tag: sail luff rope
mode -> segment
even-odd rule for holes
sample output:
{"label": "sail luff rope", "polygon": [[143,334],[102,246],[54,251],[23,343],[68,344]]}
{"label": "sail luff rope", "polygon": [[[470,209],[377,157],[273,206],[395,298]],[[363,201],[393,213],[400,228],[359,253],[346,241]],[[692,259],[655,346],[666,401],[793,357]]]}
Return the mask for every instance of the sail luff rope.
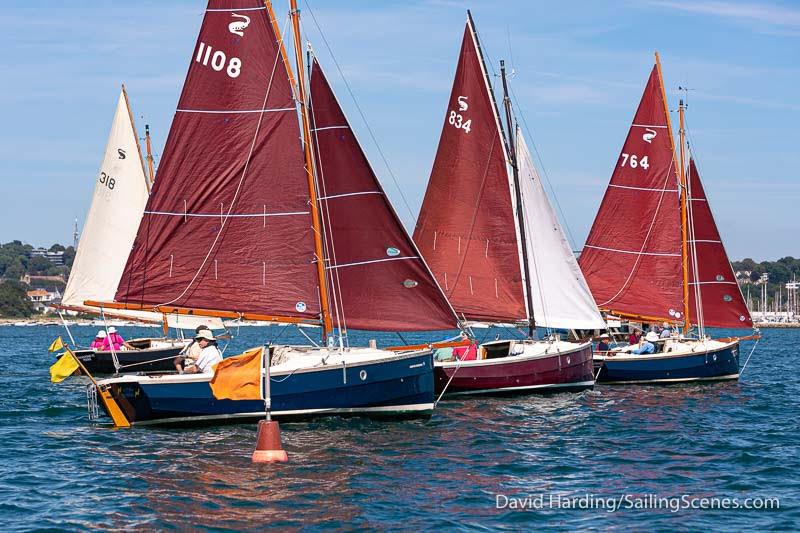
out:
{"label": "sail luff rope", "polygon": [[[313,102],[313,96],[310,89],[311,81],[311,73],[308,77],[309,90],[307,98],[310,104],[308,107],[314,128],[312,134],[314,139],[312,164],[317,168],[314,174],[317,183],[317,187],[322,193],[322,198],[326,198],[324,204],[319,197],[318,202],[323,204],[323,213],[327,226],[325,246],[330,249],[326,255],[332,260],[330,266],[338,265],[331,217],[326,183],[319,144],[319,139],[316,124],[316,117]],[[347,337],[347,329],[343,303],[341,303],[342,294],[339,272],[337,268],[325,268],[332,282],[329,287],[334,305],[334,311],[339,329],[339,339],[342,343]]]}
{"label": "sail luff rope", "polygon": [[[193,285],[204,268],[216,246],[216,245],[226,226],[232,211],[238,199],[241,188],[244,182],[258,137],[263,119],[265,113],[261,112],[259,117],[243,170],[232,199],[228,210],[221,222],[220,227],[201,264],[198,268],[193,277],[184,289],[178,296],[166,302],[156,305],[156,307],[160,306],[169,305],[178,301],[186,294]],[[261,109],[265,109],[272,85],[277,65],[281,55],[281,47],[278,46],[276,56]],[[281,41],[288,25],[289,20],[288,17],[280,38]]]}
{"label": "sail luff rope", "polygon": [[[626,280],[616,294],[605,302],[598,304],[598,307],[602,307],[608,304],[614,300],[624,292],[632,278],[634,273],[638,266],[648,242],[653,229],[665,195],[666,193],[666,187],[669,180],[671,171],[675,162],[674,157],[672,157],[671,162],[665,177],[664,184],[661,191],[658,203],[654,212],[649,228],[639,252]],[[684,317],[685,321],[688,318]]]}
{"label": "sail luff rope", "polygon": [[319,33],[322,39],[344,84],[348,91],[361,118],[364,123],[371,138],[395,186],[399,193],[404,205],[409,213],[410,221],[415,222],[416,218],[400,185],[378,141],[363,111],[360,106],[350,85],[343,71],[334,54],[332,49],[307,0],[303,0]]}
{"label": "sail luff rope", "polygon": [[[536,282],[542,307],[542,312],[546,324],[549,324],[549,318],[548,305],[545,297],[545,293],[543,289],[542,282],[537,260],[535,253],[531,253],[534,272],[536,276]],[[525,208],[525,197],[521,196],[523,213],[524,219],[527,225],[532,229],[532,221],[524,214],[528,212]],[[534,231],[528,231],[525,236],[529,241],[531,250],[535,250]],[[529,157],[530,155],[526,148],[526,165],[533,170],[533,162]],[[516,152],[517,164],[519,167],[519,142],[516,143],[517,148]],[[547,325],[546,330],[549,338],[554,328],[553,328]],[[518,124],[516,129],[519,129]]]}

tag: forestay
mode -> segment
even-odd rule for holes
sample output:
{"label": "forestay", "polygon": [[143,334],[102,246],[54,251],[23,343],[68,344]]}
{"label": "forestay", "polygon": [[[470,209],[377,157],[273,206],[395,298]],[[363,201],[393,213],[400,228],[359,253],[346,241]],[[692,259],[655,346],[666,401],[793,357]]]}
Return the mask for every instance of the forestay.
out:
{"label": "forestay", "polygon": [[597,307],[567,239],[549,200],[536,170],[521,130],[517,128],[515,146],[525,224],[526,248],[531,278],[530,284],[536,325],[542,327],[577,329],[605,329],[606,325]]}
{"label": "forestay", "polygon": [[158,175],[116,295],[116,301],[147,306],[161,305],[318,319],[320,311],[308,190],[301,146],[298,120],[287,68],[264,3],[256,0],[211,0],[208,5],[164,151]]}
{"label": "forestay", "polygon": [[453,329],[459,326],[453,311],[395,212],[362,150],[318,62],[314,58],[310,77],[312,132],[319,187],[320,212],[325,230],[328,286],[333,296],[333,319],[341,329],[351,328],[388,331]]}

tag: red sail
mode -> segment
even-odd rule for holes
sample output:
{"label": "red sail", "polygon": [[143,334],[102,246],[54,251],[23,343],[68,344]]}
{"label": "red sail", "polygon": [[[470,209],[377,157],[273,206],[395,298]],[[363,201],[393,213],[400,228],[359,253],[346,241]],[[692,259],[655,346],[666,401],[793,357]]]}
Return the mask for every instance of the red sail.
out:
{"label": "red sail", "polygon": [[122,302],[281,315],[307,318],[319,315],[319,303],[307,185],[296,108],[288,76],[264,2],[257,0],[210,0],[163,154],[156,181],[115,298]]}
{"label": "red sail", "polygon": [[329,289],[332,294],[332,315],[342,328],[400,331],[405,330],[436,330],[457,328],[457,321],[453,311],[393,209],[359,144],[319,64],[313,60],[310,82],[313,133],[319,185],[320,212],[325,228]]}
{"label": "red sail", "polygon": [[682,319],[683,311],[681,238],[681,226],[677,171],[669,123],[659,70],[656,65],[652,71],[631,127],[583,251],[579,262],[599,308],[638,316],[662,318],[666,320]]}
{"label": "red sail", "polygon": [[[690,220],[689,251],[689,287],[691,322],[697,324],[701,318],[704,325],[713,327],[752,328],[752,320],[734,274],[720,236],[698,172],[693,159],[690,159],[688,184],[690,203],[689,216]],[[697,307],[697,295],[699,291],[701,306]]]}
{"label": "red sail", "polygon": [[452,90],[433,168],[414,234],[414,239],[458,314],[474,320],[508,322],[527,319],[517,227],[503,136],[482,59],[472,26],[468,20],[464,35]]}

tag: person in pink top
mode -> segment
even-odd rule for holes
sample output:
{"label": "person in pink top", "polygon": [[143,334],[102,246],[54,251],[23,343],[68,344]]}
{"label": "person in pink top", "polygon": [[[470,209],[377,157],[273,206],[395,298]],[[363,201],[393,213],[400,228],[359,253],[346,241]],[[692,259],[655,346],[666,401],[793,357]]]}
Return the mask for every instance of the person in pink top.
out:
{"label": "person in pink top", "polygon": [[105,349],[108,350],[109,340],[115,351],[125,348],[126,349],[133,349],[133,347],[126,342],[121,335],[117,332],[116,328],[112,326],[108,328],[108,337],[106,338]]}
{"label": "person in pink top", "polygon": [[100,330],[97,334],[95,338],[90,345],[91,349],[103,350],[103,347],[107,345],[106,338],[107,335],[105,330]]}

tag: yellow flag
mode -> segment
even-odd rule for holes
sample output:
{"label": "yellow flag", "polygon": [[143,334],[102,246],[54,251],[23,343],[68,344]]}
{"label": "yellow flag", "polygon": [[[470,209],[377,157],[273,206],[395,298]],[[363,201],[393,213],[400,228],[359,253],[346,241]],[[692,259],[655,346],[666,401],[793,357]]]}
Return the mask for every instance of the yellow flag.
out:
{"label": "yellow flag", "polygon": [[59,336],[52,342],[48,349],[49,352],[55,352],[64,348],[64,345],[61,337]]}
{"label": "yellow flag", "polygon": [[58,383],[70,376],[79,366],[73,354],[69,351],[66,351],[50,368],[51,382]]}
{"label": "yellow flag", "polygon": [[261,347],[246,352],[240,355],[225,359],[216,365],[215,372],[210,384],[213,396],[217,399],[246,400],[255,400],[262,399],[261,386],[261,370],[263,365],[262,358],[265,349]]}

